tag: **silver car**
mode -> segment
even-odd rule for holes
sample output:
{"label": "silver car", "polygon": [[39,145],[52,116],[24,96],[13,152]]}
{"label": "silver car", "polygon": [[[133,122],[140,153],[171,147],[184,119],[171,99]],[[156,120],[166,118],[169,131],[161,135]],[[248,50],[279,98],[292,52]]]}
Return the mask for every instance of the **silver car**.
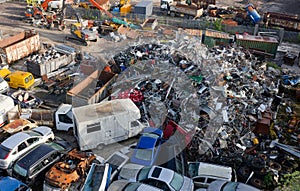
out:
{"label": "silver car", "polygon": [[108,190],[107,191],[141,191],[164,191],[162,190],[149,185],[137,182],[131,182],[124,180],[116,180],[118,181],[113,181],[108,188]]}
{"label": "silver car", "polygon": [[194,189],[194,185],[192,179],[177,173],[172,170],[158,166],[146,167],[140,166],[142,165],[130,164],[126,164],[121,170],[119,175],[119,179],[123,179],[134,182],[138,182],[150,185],[163,190],[168,191],[193,191]]}
{"label": "silver car", "polygon": [[29,130],[17,133],[11,136],[5,140],[0,144],[0,169],[5,170],[7,170],[12,164],[15,161],[21,156],[36,146],[49,140],[53,140],[54,139],[54,135],[51,129],[51,128],[44,126],[40,126]]}
{"label": "silver car", "polygon": [[[234,182],[219,180],[215,180],[217,181],[212,182],[209,186],[206,191],[239,191],[237,190],[246,191],[260,191],[260,190],[254,187],[243,183],[238,182]],[[197,189],[196,191],[198,191]]]}

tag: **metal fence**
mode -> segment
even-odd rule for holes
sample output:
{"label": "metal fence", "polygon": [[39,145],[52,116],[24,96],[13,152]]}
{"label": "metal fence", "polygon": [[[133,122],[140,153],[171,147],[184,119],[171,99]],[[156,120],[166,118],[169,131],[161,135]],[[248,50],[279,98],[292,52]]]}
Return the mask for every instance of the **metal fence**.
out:
{"label": "metal fence", "polygon": [[[222,25],[221,28],[222,31],[232,34],[241,33],[257,34],[259,32],[265,32],[274,33],[274,36],[278,36],[284,41],[296,43],[300,43],[300,32],[285,31],[281,28],[273,28],[261,26],[257,27],[250,25],[237,25],[239,26]],[[176,18],[159,13],[158,12],[159,16],[155,15],[151,16],[157,19],[160,26],[161,25],[173,27],[195,29],[199,29],[204,30],[208,28],[211,29],[216,29],[220,27],[216,23],[216,19],[209,20],[205,18],[195,20],[187,19],[176,17]],[[108,16],[104,15],[100,11],[96,9],[92,9],[76,8],[76,11],[81,14],[82,18],[87,19],[91,19],[100,21],[105,19],[109,19]],[[120,18],[126,19],[137,24],[142,24],[147,18],[143,15],[131,13],[126,14],[125,16],[120,14],[119,12],[111,12],[115,17]],[[71,17],[73,13],[67,10],[67,16]]]}

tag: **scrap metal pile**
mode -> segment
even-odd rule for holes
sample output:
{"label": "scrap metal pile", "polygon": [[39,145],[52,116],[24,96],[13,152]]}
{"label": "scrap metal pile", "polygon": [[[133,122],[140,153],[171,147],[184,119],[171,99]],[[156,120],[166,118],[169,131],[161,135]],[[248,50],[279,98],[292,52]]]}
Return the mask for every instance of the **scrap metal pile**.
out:
{"label": "scrap metal pile", "polygon": [[[111,99],[128,97],[132,99],[140,109],[144,120],[150,121],[150,125],[161,127],[166,119],[171,119],[187,131],[194,132],[193,141],[181,147],[187,152],[189,161],[204,161],[233,167],[237,173],[238,181],[247,182],[261,189],[272,189],[279,185],[287,173],[291,173],[298,169],[300,151],[296,150],[299,146],[299,118],[296,109],[300,107],[289,102],[289,108],[284,100],[290,95],[283,94],[281,90],[281,71],[269,66],[266,62],[259,60],[245,49],[237,47],[223,47],[208,49],[195,38],[188,39],[183,38],[178,41],[170,41],[164,44],[159,42],[142,44],[133,46],[116,54],[108,63],[114,72],[120,74],[113,88]],[[291,139],[286,137],[288,122],[293,119],[293,131],[294,143],[286,142]],[[282,113],[282,108],[293,110],[292,114]],[[285,116],[285,122],[277,116]]]}

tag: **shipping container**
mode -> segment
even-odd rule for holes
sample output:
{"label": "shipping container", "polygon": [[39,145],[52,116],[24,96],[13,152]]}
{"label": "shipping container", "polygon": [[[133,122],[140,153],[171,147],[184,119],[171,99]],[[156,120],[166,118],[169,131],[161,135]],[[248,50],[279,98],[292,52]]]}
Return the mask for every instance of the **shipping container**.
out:
{"label": "shipping container", "polygon": [[298,15],[285,14],[273,12],[267,12],[264,14],[264,18],[263,20],[266,26],[275,26],[282,27],[286,30],[296,31],[300,31],[300,19]]}
{"label": "shipping container", "polygon": [[277,39],[273,37],[270,37],[256,36],[245,34],[247,35],[236,34],[236,44],[239,46],[241,46],[250,50],[254,53],[260,54],[268,56],[275,56],[276,54],[279,43]]}
{"label": "shipping container", "polygon": [[234,42],[234,36],[230,35],[230,34],[222,32],[209,29],[206,29],[204,37],[204,44],[211,48],[215,46],[223,45],[227,45]]}
{"label": "shipping container", "polygon": [[101,73],[97,70],[91,74],[67,92],[67,102],[72,104],[75,107],[91,104],[98,103],[107,97],[110,86],[115,80],[117,76],[117,74],[111,72],[107,72],[103,70]]}
{"label": "shipping container", "polygon": [[9,64],[13,62],[23,58],[33,53],[38,51],[40,49],[40,45],[39,34],[32,30],[26,30],[16,35],[0,40],[0,62]]}
{"label": "shipping container", "polygon": [[137,3],[134,8],[134,13],[136,14],[145,15],[143,16],[147,17],[152,15],[153,7],[153,2],[151,1],[142,1],[138,3]]}

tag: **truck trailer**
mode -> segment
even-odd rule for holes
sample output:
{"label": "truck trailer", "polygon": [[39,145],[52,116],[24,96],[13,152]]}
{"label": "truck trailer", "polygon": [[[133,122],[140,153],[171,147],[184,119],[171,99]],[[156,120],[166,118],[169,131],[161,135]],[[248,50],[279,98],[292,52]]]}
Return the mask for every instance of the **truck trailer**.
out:
{"label": "truck trailer", "polygon": [[195,5],[190,5],[183,3],[174,2],[171,0],[162,0],[161,4],[161,8],[163,11],[167,11],[167,14],[173,17],[178,16],[186,17],[191,19],[200,17],[203,13],[203,8],[200,8]]}

